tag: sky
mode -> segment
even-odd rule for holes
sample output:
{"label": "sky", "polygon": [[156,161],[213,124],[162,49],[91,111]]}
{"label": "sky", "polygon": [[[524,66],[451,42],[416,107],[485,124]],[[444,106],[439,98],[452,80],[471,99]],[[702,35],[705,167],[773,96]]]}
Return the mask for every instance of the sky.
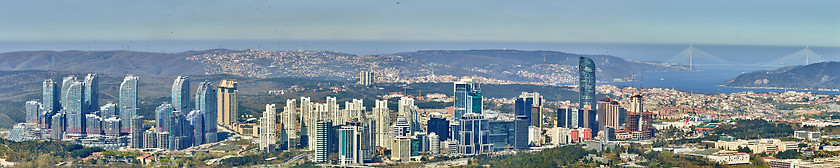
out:
{"label": "sky", "polygon": [[691,0],[683,1],[661,0],[617,1],[591,0],[587,1],[544,0],[520,1],[470,0],[433,0],[411,1],[379,0],[278,0],[264,1],[198,0],[188,1],[170,0],[117,1],[111,0],[25,0],[0,0],[0,42],[79,41],[138,41],[151,40],[168,41],[191,40],[332,40],[366,41],[527,42],[623,43],[752,45],[817,46],[840,47],[840,1],[830,0],[796,1],[770,0]]}

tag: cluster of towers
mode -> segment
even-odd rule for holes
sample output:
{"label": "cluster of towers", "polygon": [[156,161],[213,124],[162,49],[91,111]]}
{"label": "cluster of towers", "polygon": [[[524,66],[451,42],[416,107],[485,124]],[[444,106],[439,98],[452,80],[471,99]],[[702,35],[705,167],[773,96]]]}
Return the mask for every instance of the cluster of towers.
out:
{"label": "cluster of towers", "polygon": [[[630,109],[626,109],[622,108],[619,102],[607,96],[596,101],[595,96],[595,64],[591,59],[584,57],[580,57],[579,72],[579,85],[578,87],[580,95],[579,104],[577,108],[559,109],[557,113],[557,127],[572,129],[581,129],[587,131],[586,137],[596,137],[600,131],[603,140],[616,140],[617,135],[627,135],[625,137],[629,139],[647,139],[653,137],[653,133],[652,120],[653,114],[649,112],[645,112],[643,108],[643,99],[641,95],[632,96],[630,102]],[[583,134],[581,130],[575,133]]]}
{"label": "cluster of towers", "polygon": [[[119,99],[117,103],[109,103],[99,106],[99,80],[97,74],[88,74],[83,81],[78,81],[75,76],[66,76],[60,84],[50,79],[44,80],[42,102],[30,101],[26,103],[26,122],[37,123],[43,131],[42,138],[65,139],[100,138],[112,146],[119,147],[126,146],[137,149],[146,148],[156,148],[176,150],[218,141],[217,132],[217,123],[222,117],[217,117],[217,108],[222,107],[229,107],[230,102],[236,102],[225,99],[217,99],[218,96],[231,97],[221,92],[229,92],[228,88],[216,90],[211,83],[206,81],[199,84],[195,96],[195,103],[192,107],[189,78],[184,76],[177,77],[173,84],[171,92],[172,99],[171,103],[164,103],[155,109],[155,125],[149,130],[144,124],[144,118],[138,114],[138,77],[130,75],[125,77],[119,88]],[[228,119],[235,118],[235,114],[230,115]],[[233,80],[222,80],[229,82]]]}
{"label": "cluster of towers", "polygon": [[122,145],[126,144],[127,139],[124,135],[130,134],[131,122],[137,115],[137,86],[138,78],[130,75],[125,77],[119,88],[119,102],[115,104],[110,102],[100,106],[99,99],[99,77],[95,74],[89,74],[81,81],[75,76],[67,76],[59,83],[49,79],[43,81],[41,102],[29,100],[26,104],[26,122],[37,123],[42,132],[41,138],[65,139],[98,138],[104,139],[112,144]]}
{"label": "cluster of towers", "polygon": [[313,161],[320,162],[326,161],[327,157],[330,153],[338,153],[340,164],[349,165],[370,162],[377,148],[392,148],[392,142],[396,139],[405,139],[413,136],[421,131],[418,110],[413,98],[405,97],[400,98],[395,115],[391,115],[387,100],[375,100],[375,106],[368,111],[362,99],[354,99],[344,102],[344,109],[340,108],[336,97],[326,97],[324,102],[313,102],[310,97],[302,97],[298,99],[287,99],[285,106],[278,114],[279,107],[275,104],[267,104],[265,111],[260,119],[259,137],[260,150],[271,151],[298,148],[314,151]]}
{"label": "cluster of towers", "polygon": [[[214,88],[213,84],[208,81],[200,82],[194,96],[190,94],[190,85],[189,78],[185,76],[178,76],[173,83],[171,90],[171,103],[164,103],[155,108],[155,125],[150,129],[146,129],[139,124],[136,129],[132,128],[132,148],[156,148],[172,150],[177,150],[189,148],[189,147],[218,141],[217,127],[218,121],[218,108],[222,106],[221,99],[216,98],[223,94]],[[191,100],[191,96],[195,98],[194,105]]]}

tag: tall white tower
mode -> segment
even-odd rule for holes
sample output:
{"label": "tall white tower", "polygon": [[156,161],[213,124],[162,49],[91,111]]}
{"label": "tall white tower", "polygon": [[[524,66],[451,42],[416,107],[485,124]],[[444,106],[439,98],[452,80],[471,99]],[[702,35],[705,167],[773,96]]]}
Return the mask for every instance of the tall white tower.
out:
{"label": "tall white tower", "polygon": [[262,118],[260,118],[260,150],[265,151],[274,151],[276,147],[276,123],[275,125],[276,119],[276,104],[266,104],[266,110],[263,114]]}

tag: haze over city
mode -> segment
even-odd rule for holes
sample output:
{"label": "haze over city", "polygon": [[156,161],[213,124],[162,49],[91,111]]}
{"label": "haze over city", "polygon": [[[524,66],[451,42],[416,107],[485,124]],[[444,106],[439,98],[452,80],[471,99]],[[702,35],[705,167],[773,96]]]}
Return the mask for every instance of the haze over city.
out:
{"label": "haze over city", "polygon": [[549,1],[400,1],[396,0],[186,1],[0,1],[0,107],[0,167],[500,167],[840,167],[840,1],[697,1]]}

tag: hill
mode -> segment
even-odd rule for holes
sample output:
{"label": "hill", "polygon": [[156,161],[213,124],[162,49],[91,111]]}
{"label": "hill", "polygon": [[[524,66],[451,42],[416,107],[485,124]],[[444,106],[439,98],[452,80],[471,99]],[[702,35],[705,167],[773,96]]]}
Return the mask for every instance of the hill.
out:
{"label": "hill", "polygon": [[840,62],[823,62],[813,64],[787,67],[783,67],[776,70],[763,70],[739,75],[738,77],[722,83],[721,85],[732,87],[769,87],[778,88],[801,89],[840,89],[840,66]]}
{"label": "hill", "polygon": [[46,70],[67,71],[90,72],[116,74],[132,74],[140,76],[168,76],[187,75],[204,74],[203,66],[193,61],[186,60],[187,57],[208,51],[192,51],[177,53],[161,53],[126,51],[74,51],[27,51],[0,53],[0,70]]}
{"label": "hill", "polygon": [[630,61],[610,55],[588,55],[551,51],[493,50],[425,50],[427,51],[407,52],[392,54],[408,58],[438,64],[461,68],[466,72],[472,72],[479,75],[486,75],[492,78],[515,81],[528,82],[541,82],[556,83],[554,81],[573,81],[577,79],[577,67],[579,63],[579,57],[588,57],[595,61],[597,70],[596,74],[598,81],[607,81],[628,80],[635,74],[646,71],[664,71],[679,70],[679,67],[671,67],[654,63]]}
{"label": "hill", "polygon": [[583,55],[552,51],[484,50],[434,50],[377,55],[362,56],[332,51],[315,51],[299,50],[279,51],[214,49],[216,50],[190,51],[175,53],[164,53],[125,51],[27,51],[0,53],[0,70],[8,71],[29,70],[49,70],[67,72],[90,72],[119,75],[130,74],[142,77],[158,77],[184,75],[227,74],[244,77],[266,78],[289,77],[335,80],[355,79],[361,70],[370,70],[376,72],[381,81],[402,81],[406,79],[416,81],[439,76],[478,76],[496,80],[520,82],[573,83],[577,80],[577,71],[578,59],[582,56],[591,58],[596,61],[598,80],[606,82],[630,80],[634,74],[644,71],[664,71],[677,70],[681,68],[653,63],[629,61],[617,57],[605,55]]}

